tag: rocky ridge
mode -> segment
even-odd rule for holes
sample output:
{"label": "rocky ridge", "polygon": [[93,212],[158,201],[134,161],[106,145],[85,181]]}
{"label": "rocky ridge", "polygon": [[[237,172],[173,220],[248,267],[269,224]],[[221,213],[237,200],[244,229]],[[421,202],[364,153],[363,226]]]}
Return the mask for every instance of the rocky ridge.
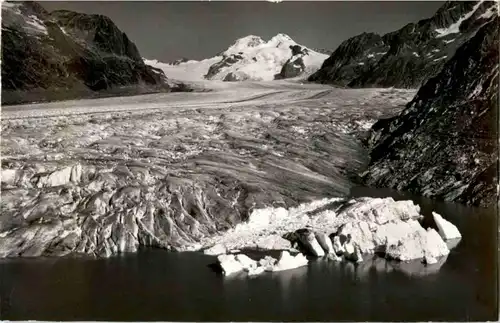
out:
{"label": "rocky ridge", "polygon": [[444,65],[451,59],[458,48],[473,36],[480,27],[498,13],[498,3],[493,1],[448,1],[430,18],[422,20],[416,23],[411,23],[396,31],[381,36],[373,33],[364,33],[344,41],[323,64],[319,70],[309,77],[310,81],[350,87],[384,87],[417,88],[439,72]]}
{"label": "rocky ridge", "polygon": [[414,98],[398,116],[380,121],[373,125],[368,142],[372,147],[370,168],[363,175],[365,182],[370,185],[389,187],[412,192],[425,196],[483,206],[495,205],[498,197],[498,143],[499,23],[498,13],[490,16],[490,21],[481,27],[474,36],[463,44],[449,61],[445,63],[441,71],[422,86]]}
{"label": "rocky ridge", "polygon": [[148,92],[169,89],[163,71],[144,64],[136,45],[107,17],[100,15],[91,15],[63,10],[49,12],[36,2],[2,2],[2,104],[88,97],[94,96],[98,93],[123,94]]}

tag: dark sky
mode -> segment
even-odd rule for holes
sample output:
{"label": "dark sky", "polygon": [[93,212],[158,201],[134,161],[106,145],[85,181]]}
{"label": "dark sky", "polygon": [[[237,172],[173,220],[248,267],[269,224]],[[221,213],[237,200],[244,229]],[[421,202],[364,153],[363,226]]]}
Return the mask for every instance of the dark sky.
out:
{"label": "dark sky", "polygon": [[84,1],[50,2],[41,3],[49,10],[66,9],[82,12],[103,14],[111,18],[117,25],[138,47],[143,57],[167,62],[183,57],[194,59],[201,59],[211,57],[227,48],[237,39],[251,34],[261,36],[265,41],[280,32],[287,34],[298,43],[313,48],[335,49],[343,40],[365,31],[384,33],[395,30],[410,22],[430,17],[444,1],[393,1],[367,2],[345,1],[284,1],[280,3],[274,3],[262,1],[219,1],[213,2],[169,1],[161,2],[139,1]]}

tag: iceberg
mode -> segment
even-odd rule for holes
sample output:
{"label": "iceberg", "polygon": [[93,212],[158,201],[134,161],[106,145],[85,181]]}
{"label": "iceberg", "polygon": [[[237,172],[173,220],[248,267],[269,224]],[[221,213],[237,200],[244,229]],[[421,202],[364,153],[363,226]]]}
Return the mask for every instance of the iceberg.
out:
{"label": "iceberg", "polygon": [[219,255],[217,258],[223,274],[226,276],[242,271],[245,267],[238,261],[234,255]]}
{"label": "iceberg", "polygon": [[316,233],[316,239],[327,255],[328,254],[334,253],[334,249],[332,243],[332,242],[328,235],[324,233]]}

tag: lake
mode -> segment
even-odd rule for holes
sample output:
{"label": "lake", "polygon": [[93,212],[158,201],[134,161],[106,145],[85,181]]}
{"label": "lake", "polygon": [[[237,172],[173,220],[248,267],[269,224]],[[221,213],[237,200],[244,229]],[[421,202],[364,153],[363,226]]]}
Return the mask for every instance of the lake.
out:
{"label": "lake", "polygon": [[4,320],[94,320],[147,321],[396,321],[485,321],[498,319],[498,248],[497,239],[498,223],[495,209],[484,209],[437,201],[388,190],[358,187],[351,191],[353,196],[392,196],[397,199],[410,198],[420,204],[425,215],[424,226],[431,224],[429,216],[431,210],[435,210],[456,224],[464,237],[444,262],[427,268],[419,262],[405,264],[374,257],[361,264],[338,263],[315,259],[306,267],[278,273],[267,273],[251,279],[243,273],[232,277],[223,277],[210,268],[217,258],[197,253],[172,253],[157,249],[148,249],[107,259],[92,259],[84,257],[9,259],[0,261],[0,317]]}

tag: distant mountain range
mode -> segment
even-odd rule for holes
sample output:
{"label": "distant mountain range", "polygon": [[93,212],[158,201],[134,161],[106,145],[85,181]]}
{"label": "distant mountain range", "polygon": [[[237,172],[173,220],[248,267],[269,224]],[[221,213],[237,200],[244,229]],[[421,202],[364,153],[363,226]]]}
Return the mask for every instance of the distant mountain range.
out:
{"label": "distant mountain range", "polygon": [[257,36],[251,35],[239,39],[227,49],[214,57],[200,61],[195,61],[183,59],[170,64],[161,63],[155,60],[145,60],[146,63],[161,69],[171,78],[185,80],[202,80],[243,81],[247,80],[260,81],[270,81],[275,79],[290,78],[302,76],[306,77],[317,70],[328,56],[298,44],[285,34],[279,34],[266,41]]}
{"label": "distant mountain range", "polygon": [[430,18],[422,20],[416,23],[411,23],[396,31],[381,36],[374,33],[364,33],[344,41],[322,65],[321,69],[309,77],[309,81],[352,87],[383,87],[418,88],[430,78],[436,75],[441,69],[453,56],[457,49],[475,35],[478,29],[488,21],[497,13],[499,3],[491,1],[448,1]]}
{"label": "distant mountain range", "polygon": [[129,94],[168,90],[167,80],[163,71],[144,64],[136,45],[107,17],[100,15],[90,15],[64,10],[49,12],[36,2],[2,2],[2,104],[89,97],[93,97],[99,93],[118,94]]}

